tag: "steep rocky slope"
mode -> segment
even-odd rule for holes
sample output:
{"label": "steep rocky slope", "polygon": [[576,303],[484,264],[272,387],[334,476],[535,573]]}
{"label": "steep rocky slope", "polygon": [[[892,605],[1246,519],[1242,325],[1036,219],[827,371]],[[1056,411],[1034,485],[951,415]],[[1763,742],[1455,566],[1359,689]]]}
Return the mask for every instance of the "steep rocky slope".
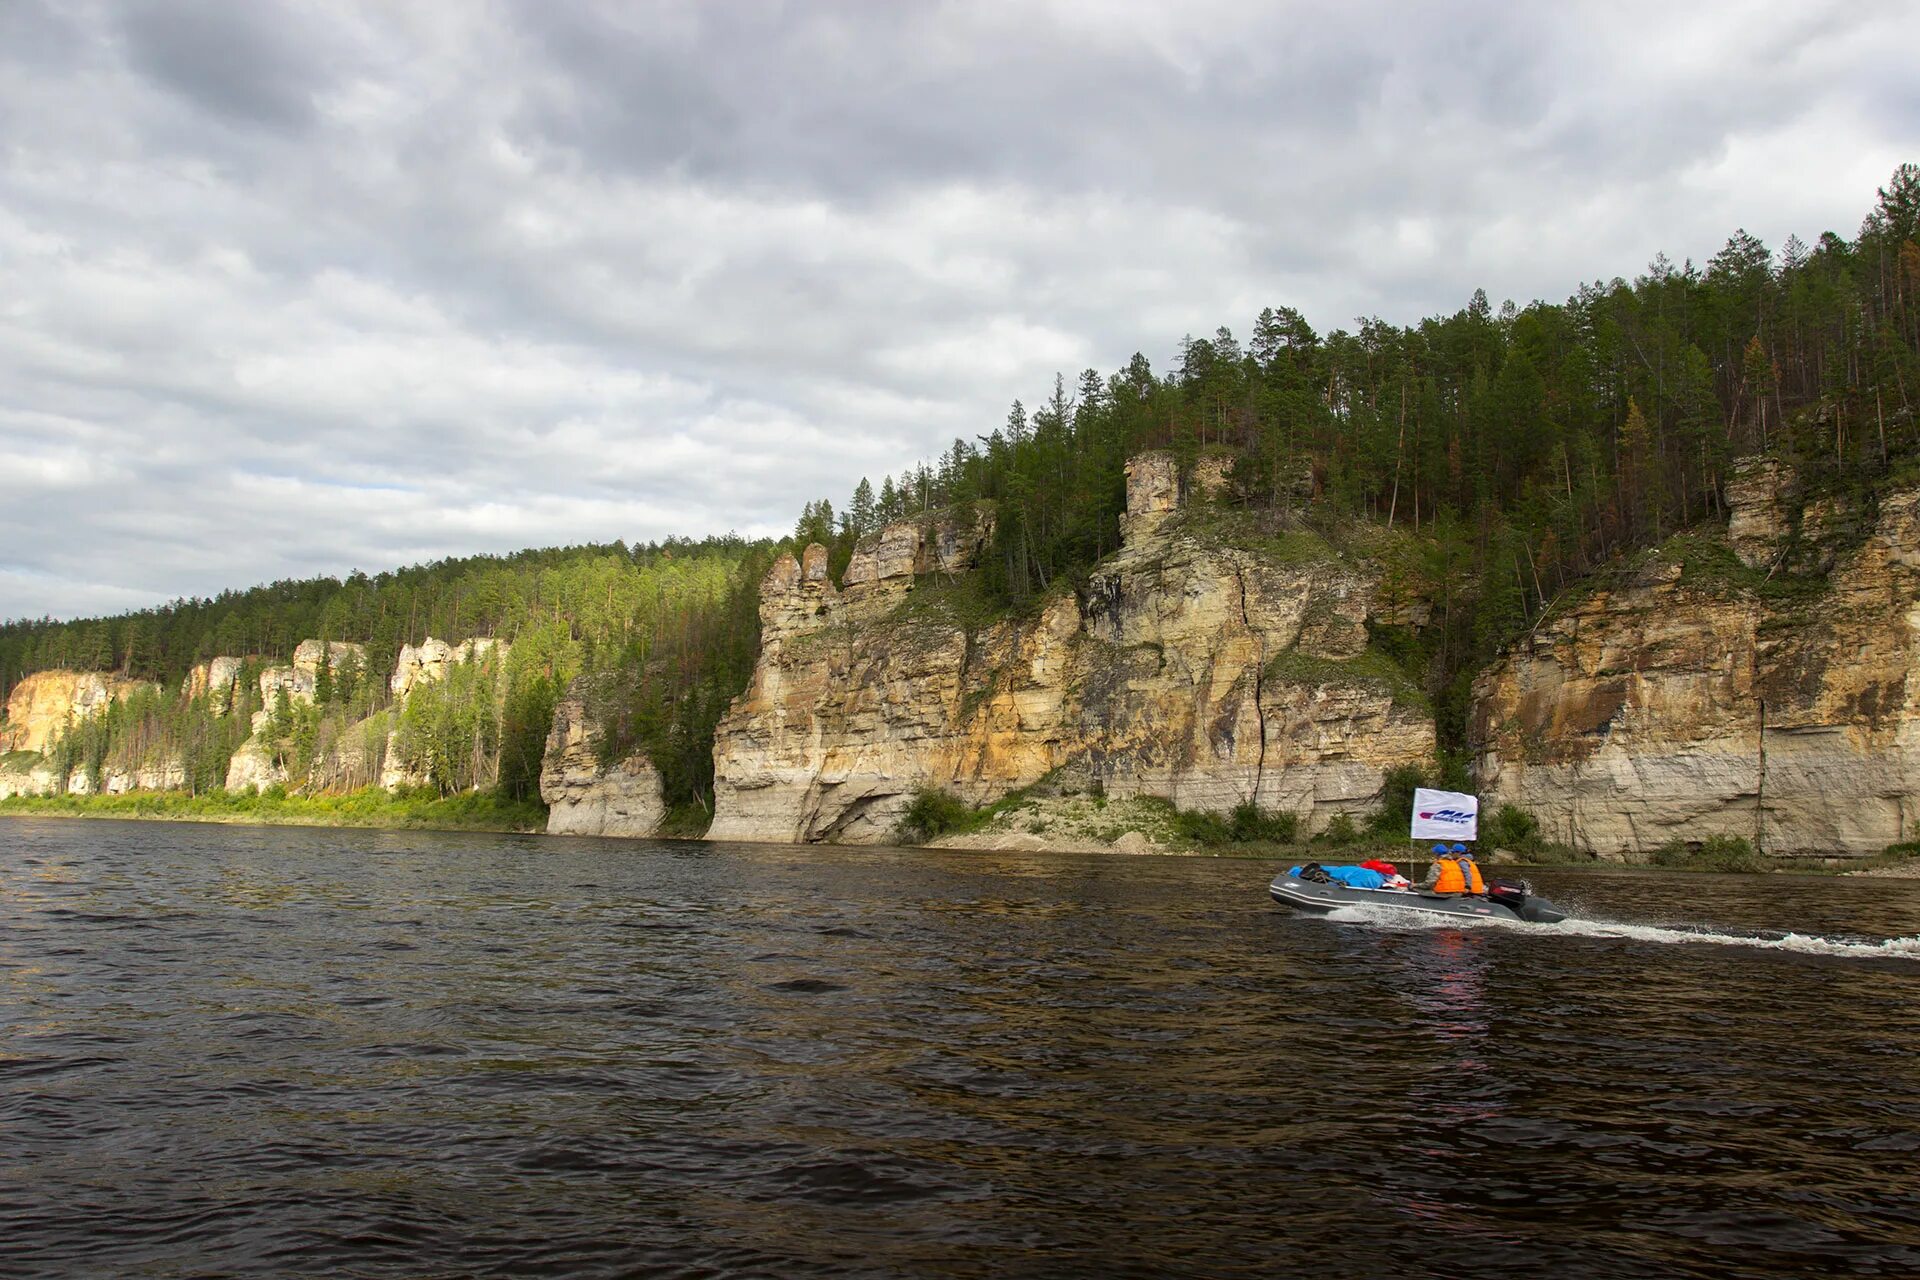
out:
{"label": "steep rocky slope", "polygon": [[1483,797],[1531,810],[1554,838],[1609,856],[1635,856],[1667,842],[1738,834],[1774,854],[1868,853],[1913,835],[1920,815],[1920,491],[1895,492],[1874,507],[1798,499],[1792,473],[1774,461],[1746,463],[1729,486],[1729,532],[1680,538],[1555,613],[1476,681],[1471,733]]}
{"label": "steep rocky slope", "polygon": [[657,830],[666,813],[659,773],[644,754],[636,751],[606,767],[601,766],[587,709],[583,680],[577,680],[557,706],[540,777],[540,797],[549,806],[548,833],[611,836],[649,836]]}
{"label": "steep rocky slope", "polygon": [[13,687],[7,700],[5,721],[0,726],[0,752],[45,752],[71,723],[104,714],[113,701],[154,686],[104,673],[51,670],[28,675]]}
{"label": "steep rocky slope", "polygon": [[1429,760],[1435,747],[1432,718],[1422,703],[1365,644],[1376,584],[1370,570],[1305,532],[1239,529],[1208,500],[1224,474],[1218,466],[1197,470],[1190,502],[1172,456],[1155,453],[1130,463],[1123,550],[1095,568],[1083,602],[1061,584],[1024,617],[969,621],[965,576],[990,541],[991,516],[965,512],[890,526],[859,547],[840,587],[830,581],[823,548],[777,561],[762,587],[762,660],[717,734],[714,839],[878,841],[889,837],[917,789],[937,786],[980,804],[1064,768],[1113,796],[1158,795],[1186,807],[1224,809],[1245,801],[1301,814],[1310,828],[1372,804],[1387,768]]}

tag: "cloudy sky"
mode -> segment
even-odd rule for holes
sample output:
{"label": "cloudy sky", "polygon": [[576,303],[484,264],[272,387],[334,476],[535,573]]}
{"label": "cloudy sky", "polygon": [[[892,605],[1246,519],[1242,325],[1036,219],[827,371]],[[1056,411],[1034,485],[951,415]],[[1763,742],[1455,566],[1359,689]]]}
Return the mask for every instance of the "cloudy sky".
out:
{"label": "cloudy sky", "polygon": [[1832,228],[1849,237],[1896,163],[1920,158],[1920,10],[1910,3],[1260,5],[1249,0],[781,3],[0,0],[0,617],[112,611],[269,580],[533,545],[788,529],[802,502],[905,467],[1089,366],[1110,372],[1137,349],[1163,368],[1184,334],[1248,328],[1262,305],[1295,304],[1323,331],[1375,314],[1400,322],[1459,308],[1477,285],[1495,299],[1565,298],[1582,280],[1638,273],[1656,251],[1704,260],[1740,225],[1772,244]]}

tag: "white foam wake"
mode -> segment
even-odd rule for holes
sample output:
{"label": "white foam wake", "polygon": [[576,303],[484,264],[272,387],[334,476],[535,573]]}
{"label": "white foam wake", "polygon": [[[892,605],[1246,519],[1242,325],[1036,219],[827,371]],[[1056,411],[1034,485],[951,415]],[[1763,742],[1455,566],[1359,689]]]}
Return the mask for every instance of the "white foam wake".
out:
{"label": "white foam wake", "polygon": [[1920,960],[1920,935],[1877,940],[1837,938],[1790,933],[1777,937],[1721,933],[1703,929],[1655,926],[1593,919],[1571,919],[1555,924],[1536,924],[1514,921],[1405,912],[1386,907],[1354,906],[1333,910],[1325,918],[1335,921],[1389,923],[1396,927],[1445,928],[1490,928],[1516,930],[1531,934],[1629,940],[1652,943],[1720,945],[1852,958]]}

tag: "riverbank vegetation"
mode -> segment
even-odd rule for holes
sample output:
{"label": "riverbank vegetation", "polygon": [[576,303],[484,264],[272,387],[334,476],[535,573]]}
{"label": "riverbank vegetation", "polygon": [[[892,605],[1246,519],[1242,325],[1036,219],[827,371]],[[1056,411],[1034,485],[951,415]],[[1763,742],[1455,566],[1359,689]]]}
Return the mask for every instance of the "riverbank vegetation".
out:
{"label": "riverbank vegetation", "polygon": [[272,786],[262,792],[212,792],[193,795],[180,791],[154,791],[109,795],[15,796],[0,800],[0,815],[145,819],[381,828],[503,831],[543,831],[547,812],[537,801],[516,800],[494,793],[471,792],[446,797],[431,791],[390,792],[375,786],[329,795],[296,795]]}

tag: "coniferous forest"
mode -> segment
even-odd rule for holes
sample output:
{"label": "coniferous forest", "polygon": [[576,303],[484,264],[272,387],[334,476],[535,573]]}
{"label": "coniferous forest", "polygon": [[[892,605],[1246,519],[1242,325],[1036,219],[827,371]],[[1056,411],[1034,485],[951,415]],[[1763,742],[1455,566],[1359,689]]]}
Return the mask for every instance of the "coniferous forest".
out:
{"label": "coniferous forest", "polygon": [[[682,803],[697,802],[711,785],[711,727],[750,672],[757,641],[757,585],[770,554],[767,544],[728,537],[628,547],[619,543],[452,559],[383,574],[289,581],[105,619],[13,622],[0,627],[0,696],[27,673],[58,668],[104,671],[159,684],[160,691],[125,699],[100,721],[79,723],[53,751],[56,763],[89,771],[166,756],[185,760],[190,790],[218,789],[256,711],[269,711],[268,736],[295,781],[339,789],[366,785],[370,777],[322,777],[309,773],[346,732],[381,740],[397,729],[397,745],[440,792],[493,788],[512,800],[537,800],[538,776],[555,705],[576,674],[617,674],[624,694],[620,746],[655,752]],[[510,646],[504,660],[453,672],[443,687],[422,688],[404,707],[393,706],[388,681],[401,647],[428,639],[492,638]],[[312,705],[263,705],[254,684],[265,665],[286,663],[302,639],[364,644],[365,657],[322,672]],[[245,656],[231,714],[216,715],[208,699],[180,692],[190,668],[216,655]]]}
{"label": "coniferous forest", "polygon": [[[1126,458],[1145,448],[1231,453],[1233,502],[1329,529],[1361,521],[1403,532],[1404,560],[1388,569],[1436,607],[1421,634],[1377,638],[1433,696],[1443,747],[1458,749],[1472,674],[1570,587],[1615,558],[1722,515],[1722,488],[1732,459],[1763,450],[1788,458],[1810,485],[1871,493],[1920,469],[1920,166],[1905,164],[1881,188],[1852,239],[1831,231],[1772,247],[1740,230],[1704,263],[1655,257],[1641,275],[1582,284],[1565,302],[1493,305],[1480,291],[1458,312],[1402,327],[1374,319],[1322,333],[1291,307],[1264,309],[1248,329],[1187,338],[1163,372],[1139,354],[1114,373],[1058,377],[1033,405],[1015,401],[1005,421],[903,475],[860,483],[838,511],[824,498],[804,508],[793,543],[824,542],[837,572],[859,537],[892,520],[982,499],[997,505],[994,545],[975,587],[993,608],[1014,609],[1083,575],[1117,546]],[[114,671],[176,687],[192,664],[219,653],[283,660],[306,637],[364,642],[366,675],[342,701],[341,722],[381,709],[385,676],[402,644],[485,635],[513,641],[513,670],[476,733],[491,733],[492,767],[445,780],[529,795],[553,704],[575,673],[600,671],[607,751],[644,747],[660,766],[675,803],[698,803],[711,783],[712,728],[750,674],[758,641],[755,588],[774,549],[734,538],[630,548],[619,544],[446,561],[390,573],[280,583],[111,618],[0,625],[0,698],[24,673],[53,668]],[[195,732],[165,696],[109,731],[124,741]]]}

